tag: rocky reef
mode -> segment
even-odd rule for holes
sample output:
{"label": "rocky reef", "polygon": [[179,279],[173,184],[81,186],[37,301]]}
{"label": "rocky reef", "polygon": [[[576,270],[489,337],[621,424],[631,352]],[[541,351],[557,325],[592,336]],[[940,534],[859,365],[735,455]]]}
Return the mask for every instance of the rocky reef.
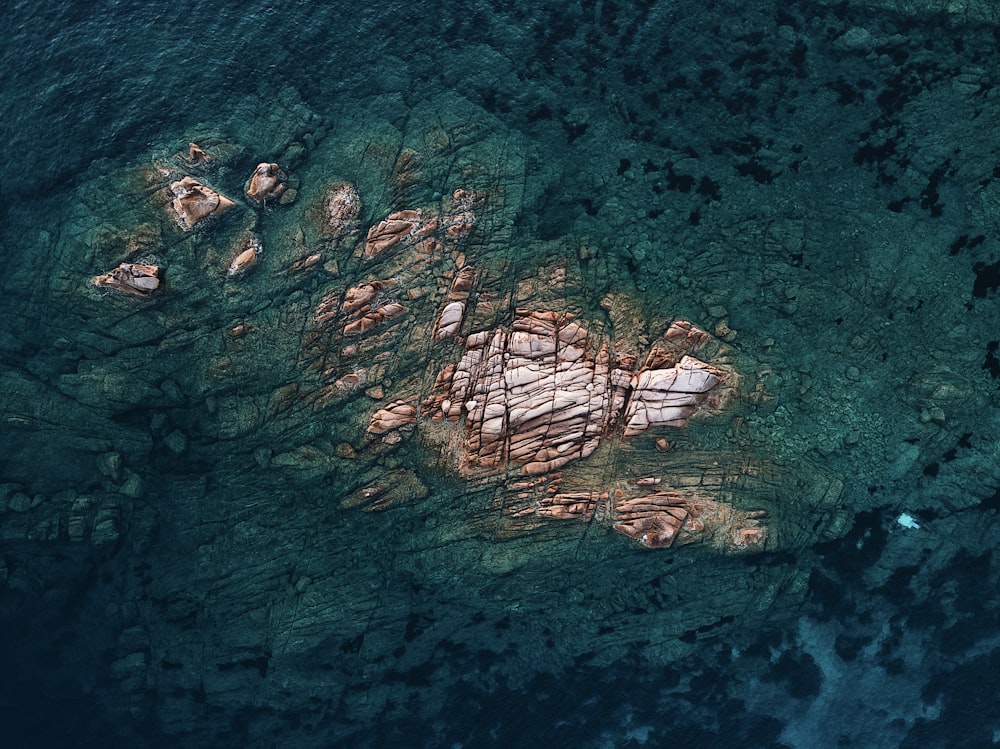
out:
{"label": "rocky reef", "polygon": [[[465,674],[479,673],[487,691],[614,669],[661,674],[725,636],[727,659],[768,623],[798,621],[823,558],[841,549],[844,580],[896,589],[899,578],[867,554],[881,540],[901,560],[923,559],[920,543],[949,554],[976,530],[960,513],[993,496],[992,485],[967,478],[995,441],[978,419],[994,402],[988,352],[966,350],[977,325],[956,298],[920,290],[926,262],[896,240],[918,228],[904,211],[871,217],[870,174],[831,196],[819,146],[767,149],[754,133],[670,146],[634,116],[643,72],[636,67],[636,85],[609,89],[610,119],[534,101],[524,127],[551,128],[564,151],[562,167],[493,114],[474,79],[405,108],[396,96],[346,100],[321,117],[289,91],[245,104],[234,123],[271,111],[265,127],[190,126],[133,157],[95,167],[64,204],[5,283],[11,368],[0,369],[5,471],[0,490],[5,618],[61,634],[54,611],[79,610],[78,630],[94,636],[94,654],[54,650],[95,678],[82,686],[107,712],[180,738],[196,724],[223,744],[252,711],[258,744],[291,728],[306,747],[322,729],[342,740],[380,722],[441,715],[440,682],[466,690]],[[881,239],[870,248],[822,215],[849,194],[858,224]],[[872,510],[904,496],[923,503],[912,528]],[[785,200],[771,183],[795,179],[803,199]],[[718,74],[760,64],[749,40],[744,61]],[[985,252],[968,236],[954,253]],[[510,99],[529,76],[509,76]],[[564,166],[586,163],[586,180]],[[746,101],[719,95],[720,108]]]}
{"label": "rocky reef", "polygon": [[[246,586],[294,557],[305,533],[324,547],[357,572],[347,577],[325,573],[311,561],[294,562],[287,595],[305,606],[283,650],[249,643],[198,655],[198,634],[143,617],[131,605],[117,609],[117,673],[137,712],[152,711],[169,725],[186,709],[187,697],[156,699],[138,684],[157,684],[156,693],[185,695],[192,678],[206,678],[206,700],[224,705],[257,670],[217,664],[256,662],[284,668],[323,645],[334,631],[354,664],[368,657],[347,643],[392,638],[397,613],[382,612],[377,598],[358,594],[357,583],[378,573],[386,546],[411,546],[416,560],[447,552],[434,568],[463,576],[473,558],[492,560],[464,584],[462,611],[472,618],[487,602],[496,570],[521,570],[530,601],[540,601],[586,583],[573,572],[566,581],[530,571],[537,560],[560,566],[578,552],[620,571],[641,569],[644,549],[657,549],[716,588],[699,613],[650,614],[665,636],[662,658],[690,647],[679,635],[755,606],[793,572],[778,570],[751,585],[731,584],[734,559],[750,552],[794,548],[836,532],[841,481],[818,465],[807,470],[748,439],[743,420],[768,396],[754,358],[663,305],[651,312],[628,284],[612,283],[607,264],[588,253],[589,272],[564,246],[517,235],[515,219],[525,202],[522,158],[496,141],[494,124],[457,104],[446,133],[436,109],[411,122],[411,133],[369,137],[368,153],[385,155],[361,166],[335,151],[316,156],[316,166],[284,175],[303,198],[272,212],[250,203],[226,205],[224,220],[205,221],[244,183],[246,162],[272,164],[225,138],[197,134],[198,151],[169,147],[106,177],[133,207],[122,215],[91,204],[98,220],[79,232],[97,268],[123,264],[116,274],[144,291],[160,278],[170,279],[150,294],[100,295],[91,284],[68,284],[54,293],[102,323],[103,336],[91,342],[93,362],[57,379],[67,399],[110,414],[88,422],[76,448],[81,458],[48,487],[24,475],[11,486],[27,538],[38,532],[103,549],[108,542],[169,550],[131,594],[169,601],[185,620],[184,589],[219,578],[218,553],[233,542],[247,549],[239,570],[210,605],[213,619],[236,622],[253,603]],[[228,527],[221,535],[207,516],[178,527],[166,518],[194,507]],[[188,220],[177,221],[178,184],[195,197]],[[639,619],[618,633],[618,653],[650,622]],[[208,479],[230,486],[218,505],[204,504]],[[138,408],[151,409],[152,420],[122,429]],[[575,605],[547,624],[569,631]],[[575,657],[568,638],[553,665]],[[50,501],[68,484],[75,487],[71,500]],[[301,500],[290,506],[280,499],[291,485]],[[407,530],[415,518],[426,518],[427,531]],[[391,669],[422,657],[416,647]],[[191,474],[192,464],[213,466],[202,476]],[[426,601],[452,601],[444,588]],[[422,143],[420,148],[400,147],[393,138]],[[269,697],[295,705],[306,696]],[[32,420],[39,439],[51,433]]]}

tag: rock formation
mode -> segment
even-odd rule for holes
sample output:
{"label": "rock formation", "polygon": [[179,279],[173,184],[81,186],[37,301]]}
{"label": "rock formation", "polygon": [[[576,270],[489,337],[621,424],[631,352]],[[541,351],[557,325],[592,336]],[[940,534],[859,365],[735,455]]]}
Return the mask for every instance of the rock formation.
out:
{"label": "rock formation", "polygon": [[[676,365],[667,365],[668,359],[650,356],[656,367],[647,365],[633,374],[627,360],[612,357],[606,342],[598,346],[570,314],[542,311],[517,310],[510,332],[502,329],[473,333],[465,339],[465,350],[458,364],[439,373],[431,396],[423,404],[422,412],[433,419],[455,421],[464,417],[466,434],[458,469],[469,477],[515,468],[526,474],[549,473],[576,459],[589,456],[625,414],[624,436],[635,436],[654,424],[681,427],[724,377],[722,371],[685,354]],[[459,302],[449,302],[437,323],[436,339],[444,328],[452,331],[460,319],[449,314]]]}
{"label": "rock formation", "polygon": [[[311,358],[338,392],[372,391],[393,400],[374,409],[364,434],[374,449],[391,449],[415,436],[441,449],[447,463],[469,482],[504,486],[501,508],[512,533],[548,519],[597,521],[652,549],[704,540],[724,550],[762,549],[768,541],[763,512],[739,510],[710,491],[734,479],[731,475],[713,476],[710,458],[699,455],[676,476],[653,473],[633,482],[614,479],[587,465],[602,446],[612,453],[651,430],[683,428],[701,407],[718,414],[739,382],[734,372],[722,363],[709,364],[700,357],[702,350],[716,357],[722,344],[689,322],[676,319],[640,358],[632,342],[590,332],[574,314],[543,306],[523,306],[522,299],[558,298],[567,276],[560,267],[520,281],[510,298],[494,301],[484,290],[492,283],[475,268],[464,249],[479,225],[477,213],[487,209],[486,195],[458,188],[445,206],[396,211],[374,226],[353,248],[358,272],[352,283],[329,289],[313,312],[307,346]],[[326,195],[320,230],[338,239],[349,238],[356,225],[356,192],[340,183]],[[395,362],[413,356],[429,356],[428,365],[392,387],[381,385]],[[607,299],[610,315],[633,314],[627,298]],[[660,436],[650,452],[678,451]],[[369,510],[384,509],[385,503],[354,503]],[[368,487],[375,496],[384,492],[377,482]]]}
{"label": "rock formation", "polygon": [[265,163],[259,163],[250,179],[246,183],[244,189],[248,197],[260,205],[270,198],[277,198],[284,192],[287,186],[286,182],[287,178],[285,174],[277,163]]}
{"label": "rock formation", "polygon": [[356,228],[359,218],[362,204],[356,188],[349,183],[342,182],[334,185],[329,189],[323,203],[323,219],[321,231],[339,234],[344,233]]}
{"label": "rock formation", "polygon": [[382,435],[405,426],[412,424],[416,421],[416,408],[402,401],[395,401],[385,408],[378,409],[373,416],[367,431],[373,435]]}
{"label": "rock formation", "polygon": [[171,205],[179,223],[184,230],[190,230],[201,220],[215,213],[219,213],[235,205],[233,201],[226,197],[203,185],[191,177],[185,177],[181,180],[170,183],[170,191],[173,197]]}
{"label": "rock formation", "polygon": [[251,233],[247,233],[244,237],[240,244],[236,255],[228,267],[227,274],[230,277],[234,277],[241,276],[248,272],[255,264],[262,251],[259,239]]}
{"label": "rock formation", "polygon": [[414,243],[435,231],[438,225],[437,219],[432,217],[425,217],[421,211],[413,210],[405,210],[391,214],[384,220],[369,230],[361,255],[365,258],[372,258],[380,254],[402,242]]}
{"label": "rock formation", "polygon": [[113,289],[137,296],[143,297],[148,296],[160,286],[160,268],[154,265],[131,263],[122,263],[108,274],[95,276],[91,281],[95,286]]}

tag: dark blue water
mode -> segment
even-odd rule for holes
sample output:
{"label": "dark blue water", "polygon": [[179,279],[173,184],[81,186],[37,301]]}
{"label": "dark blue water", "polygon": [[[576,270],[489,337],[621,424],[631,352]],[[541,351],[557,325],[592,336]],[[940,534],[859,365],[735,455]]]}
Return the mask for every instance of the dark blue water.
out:
{"label": "dark blue water", "polygon": [[[997,529],[1000,490],[997,346],[1000,182],[997,154],[999,29],[987,5],[945,15],[928,3],[802,2],[357,3],[15,2],[5,9],[6,37],[0,52],[0,357],[4,394],[0,442],[0,735],[6,747],[127,746],[979,747],[1000,744]],[[365,137],[431,132],[435,118],[456,134],[465,119],[496,174],[518,171],[523,202],[509,222],[524,264],[544,252],[576,257],[582,245],[598,247],[605,266],[581,266],[583,307],[596,311],[602,294],[629,289],[652,314],[666,305],[708,327],[722,316],[765,387],[747,419],[747,454],[801,471],[771,497],[784,536],[768,553],[744,557],[676,549],[656,558],[587,537],[571,549],[543,537],[539,554],[480,536],[454,543],[461,512],[483,500],[421,452],[369,462],[369,470],[417,469],[431,490],[427,501],[379,515],[346,512],[337,504],[358,476],[319,468],[292,474],[266,462],[304,444],[350,442],[358,412],[347,403],[334,423],[266,421],[231,435],[224,417],[240,398],[295,381],[294,365],[263,349],[254,381],[219,388],[210,365],[229,351],[213,335],[271,299],[275,328],[290,327],[321,289],[280,287],[255,276],[253,302],[206,287],[149,315],[122,306],[109,313],[78,291],[126,242],[114,233],[142,212],[133,171],[207,136],[239,145],[232,176],[303,146],[303,192],[327,179],[364,179]],[[264,214],[270,256],[279,256],[300,219]],[[92,533],[112,505],[119,533],[102,545],[75,537],[74,516]],[[817,471],[844,481],[835,507],[806,496]],[[222,254],[208,239],[162,251],[186,283],[184,253]],[[116,449],[143,488],[134,489],[99,461]]]}

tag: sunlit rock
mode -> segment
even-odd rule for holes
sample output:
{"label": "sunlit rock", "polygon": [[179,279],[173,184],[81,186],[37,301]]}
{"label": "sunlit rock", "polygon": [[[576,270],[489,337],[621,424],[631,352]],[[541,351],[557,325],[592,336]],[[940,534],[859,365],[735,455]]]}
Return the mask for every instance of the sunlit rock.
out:
{"label": "sunlit rock", "polygon": [[247,196],[258,204],[262,204],[269,199],[279,197],[287,188],[287,178],[278,163],[259,163],[253,174],[245,185],[244,189]]}
{"label": "sunlit rock", "polygon": [[[447,418],[454,419],[462,412],[454,412],[451,404],[463,404],[466,435],[459,465],[461,472],[473,475],[515,467],[527,474],[547,473],[591,454],[623,413],[626,420],[625,436],[635,436],[652,425],[683,426],[710,390],[720,383],[724,373],[686,355],[674,368],[644,369],[633,376],[624,361],[612,362],[607,345],[597,346],[586,330],[568,314],[549,311],[518,310],[510,331],[500,329],[475,333],[467,337],[463,356],[445,377],[439,376],[430,402],[423,404],[425,414],[447,402]],[[461,321],[460,309],[454,301],[441,312],[434,337],[439,339]],[[621,397],[615,397],[618,389],[625,390]]]}
{"label": "sunlit rock", "polygon": [[386,433],[414,423],[416,419],[416,408],[402,401],[396,401],[376,411],[368,428],[369,433],[375,435],[381,435]]}
{"label": "sunlit rock", "polygon": [[455,334],[460,326],[463,318],[465,305],[460,301],[452,301],[442,311],[437,323],[434,336],[436,340],[440,340]]}
{"label": "sunlit rock", "polygon": [[92,280],[93,285],[103,288],[107,288],[142,297],[148,296],[160,287],[160,266],[134,263],[123,263],[107,274],[95,276]]}
{"label": "sunlit rock", "polygon": [[221,212],[235,205],[233,201],[226,197],[203,185],[191,177],[186,177],[170,184],[170,191],[173,197],[171,204],[179,224],[186,230],[190,230],[201,220],[213,214]]}
{"label": "sunlit rock", "polygon": [[391,214],[384,220],[369,230],[363,250],[362,256],[366,258],[372,258],[377,256],[401,243],[414,243],[435,231],[438,225],[438,220],[433,217],[425,217],[421,211],[413,210],[405,210]]}
{"label": "sunlit rock", "polygon": [[241,242],[238,252],[231,262],[227,270],[227,276],[232,277],[237,277],[246,274],[256,263],[262,252],[261,244],[258,238],[252,234],[248,233]]}
{"label": "sunlit rock", "polygon": [[676,366],[662,369],[645,369],[634,376],[630,382],[631,393],[625,413],[625,437],[633,436],[644,431],[652,425],[683,427],[696,410],[698,405],[706,399],[708,391],[712,390],[720,381],[720,374],[704,363],[685,355]]}

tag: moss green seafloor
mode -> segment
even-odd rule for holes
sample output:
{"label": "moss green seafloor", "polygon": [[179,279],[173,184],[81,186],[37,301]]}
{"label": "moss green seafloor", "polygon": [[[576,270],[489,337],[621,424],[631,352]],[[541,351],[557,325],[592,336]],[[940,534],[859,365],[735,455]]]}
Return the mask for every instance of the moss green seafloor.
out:
{"label": "moss green seafloor", "polygon": [[[831,576],[823,558],[867,537],[850,533],[858,516],[874,522],[884,545],[854,581],[877,590],[906,576],[908,595],[930,600],[930,584],[955,557],[982,555],[995,544],[998,425],[988,343],[997,339],[997,290],[975,286],[998,251],[993,236],[1000,204],[995,158],[996,74],[983,61],[995,48],[989,28],[946,17],[843,14],[817,4],[806,14],[718,17],[711,31],[665,7],[606,23],[584,7],[548,43],[548,58],[518,56],[525,19],[493,19],[491,39],[404,62],[387,54],[346,90],[320,104],[315,89],[268,80],[188,122],[181,115],[149,144],[89,163],[68,187],[9,210],[2,387],[3,618],[89,632],[90,646],[62,650],[105,711],[173,734],[219,732],[245,708],[255,708],[249,739],[308,743],[311,730],[342,737],[374,722],[438,715],[456,683],[515,690],[543,674],[634,664],[637,677],[692,659],[719,639],[738,648],[818,607],[809,588]],[[306,392],[318,383],[299,358],[304,323],[332,281],[281,273],[298,248],[318,242],[308,216],[329,183],[343,178],[359,185],[367,227],[392,209],[391,156],[405,146],[431,154],[430,135],[444,131],[457,142],[407,198],[424,205],[475,179],[504,183],[506,201],[493,230],[506,244],[485,247],[518,266],[563,257],[577,285],[570,303],[595,320],[607,291],[631,294],[646,320],[676,315],[711,329],[722,318],[735,332],[736,355],[773,397],[745,410],[748,450],[791,468],[770,499],[774,523],[789,541],[770,553],[737,558],[691,547],[651,554],[604,530],[559,523],[540,534],[501,540],[487,532],[491,495],[443,471],[434,453],[416,445],[373,457],[339,458],[337,443],[358,444],[371,403],[347,397],[322,409],[274,409],[274,392],[293,383]],[[209,183],[234,198],[257,161],[274,159],[288,166],[299,186],[298,201],[257,214],[245,206],[207,229],[181,237],[138,178],[136,170],[195,141],[219,138],[238,153]],[[96,295],[87,280],[115,265],[137,225],[156,226],[165,240],[148,256],[167,269],[164,292],[148,302]],[[416,471],[431,493],[380,514],[341,509],[339,501],[375,476],[403,465]],[[259,268],[236,282],[223,277],[233,237],[255,221],[265,248]],[[844,481],[837,504],[821,507],[794,492],[796,467]],[[227,347],[225,330],[244,319],[261,332],[237,357]],[[680,40],[687,25],[706,34],[699,47]],[[893,522],[904,511],[919,519],[916,531]],[[667,21],[675,31],[672,47],[655,30]]]}

